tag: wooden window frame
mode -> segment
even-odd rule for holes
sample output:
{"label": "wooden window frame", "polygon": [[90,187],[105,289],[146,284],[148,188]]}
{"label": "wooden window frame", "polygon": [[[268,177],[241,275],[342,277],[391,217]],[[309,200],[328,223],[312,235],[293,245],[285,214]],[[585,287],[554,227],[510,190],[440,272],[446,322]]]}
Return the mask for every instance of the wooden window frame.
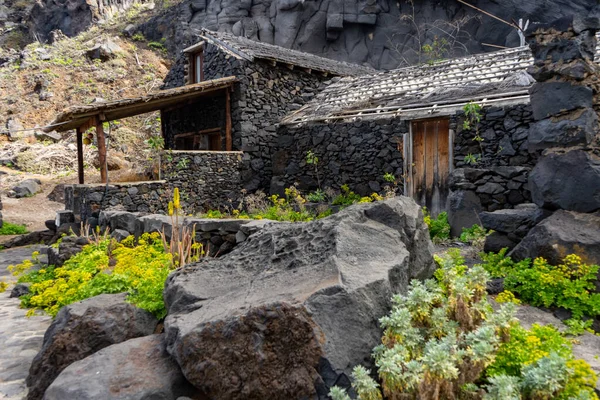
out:
{"label": "wooden window frame", "polygon": [[[204,81],[204,49],[202,48],[197,51],[189,53],[189,64],[188,79],[188,83],[192,84],[199,83]],[[198,81],[197,71],[200,75]]]}

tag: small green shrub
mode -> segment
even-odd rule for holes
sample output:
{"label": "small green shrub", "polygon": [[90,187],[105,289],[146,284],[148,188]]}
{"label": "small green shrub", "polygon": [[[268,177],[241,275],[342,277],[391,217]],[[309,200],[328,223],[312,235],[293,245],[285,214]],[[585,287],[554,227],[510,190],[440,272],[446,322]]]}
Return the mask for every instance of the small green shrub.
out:
{"label": "small green shrub", "polygon": [[341,187],[342,192],[337,196],[333,200],[332,205],[339,205],[346,206],[351,205],[360,201],[361,200],[361,196],[357,194],[350,189],[348,185],[344,184]]}
{"label": "small green shrub", "polygon": [[469,228],[463,228],[459,240],[464,243],[477,245],[479,244],[483,244],[488,233],[482,226],[476,224]]}
{"label": "small green shrub", "polygon": [[432,218],[427,209],[423,207],[424,220],[427,225],[429,229],[430,237],[434,242],[439,242],[450,239],[450,226],[448,220],[448,216],[446,212],[443,212],[438,215],[436,219]]}
{"label": "small green shrub", "polygon": [[318,189],[306,195],[306,199],[311,202],[324,202],[327,198],[325,192],[320,189]]}
{"label": "small green shrub", "polygon": [[3,225],[0,229],[0,235],[19,235],[28,233],[28,232],[25,225],[19,225],[4,221]]}
{"label": "small green shrub", "polygon": [[552,266],[543,258],[537,258],[532,262],[528,259],[518,262],[513,262],[506,254],[507,249],[504,249],[497,254],[490,253],[482,255],[484,263],[481,265],[494,277],[504,277],[504,285],[506,289],[515,293],[525,302],[534,306],[553,307],[561,307],[571,311],[574,319],[580,319],[584,316],[595,317],[600,315],[600,293],[595,293],[595,283],[600,266],[596,265],[587,265],[576,255],[567,255],[559,266]]}
{"label": "small green shrub", "polygon": [[167,52],[167,49],[163,43],[154,41],[148,42],[148,44],[149,47],[162,52],[165,53]]}

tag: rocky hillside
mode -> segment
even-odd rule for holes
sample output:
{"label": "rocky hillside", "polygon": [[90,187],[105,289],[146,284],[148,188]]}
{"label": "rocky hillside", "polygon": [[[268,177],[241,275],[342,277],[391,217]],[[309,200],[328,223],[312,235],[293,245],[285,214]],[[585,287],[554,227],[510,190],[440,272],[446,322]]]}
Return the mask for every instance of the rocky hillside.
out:
{"label": "rocky hillside", "polygon": [[[455,0],[256,0],[162,0],[156,5],[162,11],[140,26],[146,36],[157,41],[163,39],[173,54],[193,41],[194,32],[203,27],[215,30],[225,30],[263,41],[343,60],[369,64],[377,68],[388,69],[425,60],[493,50],[488,44],[512,47],[520,44],[516,30],[497,20],[484,15]],[[69,36],[87,30],[92,23],[107,21],[111,16],[125,13],[137,4],[134,0],[110,0],[98,4],[81,0],[67,0],[66,6],[53,0],[43,0],[34,6],[29,16],[24,20],[30,36],[44,41],[49,39],[51,30],[59,29]],[[565,14],[586,13],[596,4],[597,0],[473,0],[472,4],[507,21],[522,19],[540,22],[547,22]],[[0,25],[2,20],[2,6],[0,2]]]}
{"label": "rocky hillside", "polygon": [[[0,104],[0,164],[39,174],[67,173],[74,169],[76,159],[74,141],[69,135],[43,134],[40,129],[29,129],[48,125],[58,112],[71,105],[143,95],[159,88],[170,66],[163,43],[147,41],[142,35],[123,31],[132,21],[139,22],[146,20],[152,11],[138,6],[127,15],[102,25],[97,25],[72,38],[57,35],[53,44],[31,44],[21,51],[7,50],[0,52],[0,90],[2,97]],[[108,168],[127,170],[129,166],[139,165],[139,158],[144,156],[144,140],[157,131],[160,123],[156,115],[145,115],[111,124],[110,131],[109,149],[117,165]],[[89,167],[93,167],[96,160],[91,146],[86,146]]]}

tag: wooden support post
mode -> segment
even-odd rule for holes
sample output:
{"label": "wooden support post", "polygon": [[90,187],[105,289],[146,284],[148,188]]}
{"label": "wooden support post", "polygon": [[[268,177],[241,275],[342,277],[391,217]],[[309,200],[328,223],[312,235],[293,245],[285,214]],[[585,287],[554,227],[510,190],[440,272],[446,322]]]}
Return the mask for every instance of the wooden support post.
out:
{"label": "wooden support post", "polygon": [[107,168],[106,159],[107,155],[106,146],[106,141],[103,127],[103,123],[100,118],[96,118],[96,129],[98,149],[99,157],[100,171],[101,179],[101,183],[107,183]]}
{"label": "wooden support post", "polygon": [[226,112],[226,122],[225,120],[226,125],[225,129],[226,139],[226,151],[232,151],[232,129],[231,106],[231,101],[230,88],[226,88],[226,106],[225,104]]}
{"label": "wooden support post", "polygon": [[77,154],[78,176],[79,184],[84,184],[84,171],[83,148],[83,129],[81,126],[76,129]]}

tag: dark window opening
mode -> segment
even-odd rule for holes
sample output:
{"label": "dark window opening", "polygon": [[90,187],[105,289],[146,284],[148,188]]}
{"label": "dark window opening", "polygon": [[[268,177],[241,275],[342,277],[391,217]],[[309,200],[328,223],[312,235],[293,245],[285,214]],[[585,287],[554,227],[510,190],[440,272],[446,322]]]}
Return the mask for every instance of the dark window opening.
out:
{"label": "dark window opening", "polygon": [[217,128],[199,132],[186,133],[175,135],[175,150],[185,150],[208,151],[222,151],[220,128]]}

